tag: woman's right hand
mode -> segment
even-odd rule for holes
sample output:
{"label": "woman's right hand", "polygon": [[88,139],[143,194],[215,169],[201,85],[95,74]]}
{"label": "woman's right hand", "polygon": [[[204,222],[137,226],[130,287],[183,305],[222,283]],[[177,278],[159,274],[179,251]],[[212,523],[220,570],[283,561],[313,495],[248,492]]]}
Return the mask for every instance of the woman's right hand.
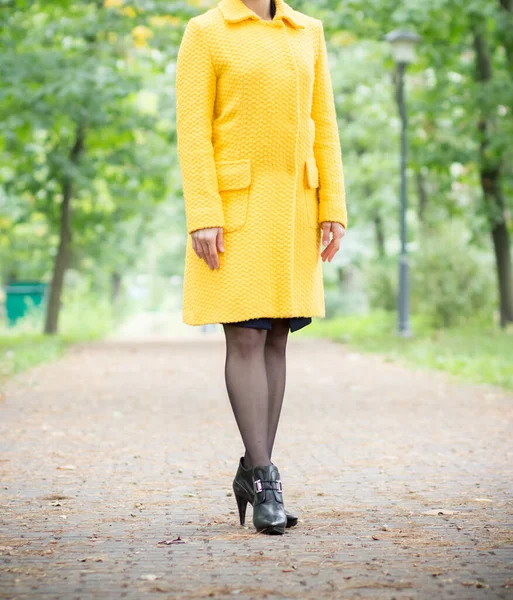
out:
{"label": "woman's right hand", "polygon": [[224,253],[224,242],[223,235],[224,231],[222,227],[214,227],[212,228],[205,228],[194,231],[190,234],[192,239],[192,246],[198,257],[204,259],[211,270],[219,268],[219,263],[218,250]]}

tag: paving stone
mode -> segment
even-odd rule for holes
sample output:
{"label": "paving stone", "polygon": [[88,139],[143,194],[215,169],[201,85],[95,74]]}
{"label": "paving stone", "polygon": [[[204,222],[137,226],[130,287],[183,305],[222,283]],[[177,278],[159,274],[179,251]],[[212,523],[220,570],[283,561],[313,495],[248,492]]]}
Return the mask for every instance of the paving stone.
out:
{"label": "paving stone", "polygon": [[459,384],[443,373],[407,369],[372,355],[364,355],[332,342],[289,336],[286,394],[273,457],[281,472],[286,506],[300,515],[300,523],[280,537],[255,533],[248,506],[247,527],[240,527],[230,486],[243,449],[224,386],[224,340],[218,332],[211,335],[115,339],[75,346],[62,359],[9,379],[0,406],[0,598],[88,599],[93,598],[172,598],[429,599],[507,599],[513,597],[513,396],[493,386]]}

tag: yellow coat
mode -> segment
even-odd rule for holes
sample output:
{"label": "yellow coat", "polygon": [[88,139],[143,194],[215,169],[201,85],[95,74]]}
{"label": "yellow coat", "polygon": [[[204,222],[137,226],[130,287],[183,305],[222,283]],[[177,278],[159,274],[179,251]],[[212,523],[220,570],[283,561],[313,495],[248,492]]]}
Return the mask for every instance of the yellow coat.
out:
{"label": "yellow coat", "polygon": [[276,14],[272,21],[262,19],[240,0],[221,0],[216,7],[189,19],[179,48],[176,69],[176,107],[177,151],[180,164],[188,233],[207,227],[223,227],[225,253],[219,252],[219,269],[212,269],[193,251],[190,234],[187,241],[183,295],[183,322],[192,325],[228,322],[263,317],[325,316],[321,250],[321,221],[332,221],[347,225],[342,159],[333,93],[322,21],[292,9],[284,0],[275,0]]}

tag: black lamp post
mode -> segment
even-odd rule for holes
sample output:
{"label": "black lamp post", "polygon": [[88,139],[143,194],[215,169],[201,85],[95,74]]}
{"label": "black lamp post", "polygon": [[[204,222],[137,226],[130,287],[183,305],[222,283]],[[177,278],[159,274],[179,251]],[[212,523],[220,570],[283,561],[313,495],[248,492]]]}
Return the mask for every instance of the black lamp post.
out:
{"label": "black lamp post", "polygon": [[397,89],[397,99],[401,121],[401,148],[400,171],[401,176],[400,183],[400,226],[401,252],[399,262],[398,324],[398,333],[404,337],[411,337],[412,333],[410,326],[409,307],[408,263],[406,243],[406,211],[407,207],[406,160],[407,141],[406,143],[407,119],[404,95],[404,75],[406,68],[415,58],[414,52],[416,43],[420,40],[420,36],[411,32],[400,30],[394,30],[387,35],[385,39],[391,44],[393,57],[397,65],[399,77]]}

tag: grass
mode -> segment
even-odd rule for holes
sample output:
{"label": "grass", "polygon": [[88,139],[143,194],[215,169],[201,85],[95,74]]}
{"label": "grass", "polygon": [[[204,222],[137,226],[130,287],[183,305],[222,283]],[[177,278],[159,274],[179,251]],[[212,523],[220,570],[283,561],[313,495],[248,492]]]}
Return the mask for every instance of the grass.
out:
{"label": "grass", "polygon": [[[326,319],[314,319],[311,325],[293,335],[324,337],[346,344],[361,351],[381,354],[390,360],[398,361],[408,366],[422,367],[446,371],[466,381],[495,384],[513,391],[513,328],[502,330],[490,320],[476,319],[462,327],[446,329],[436,329],[430,326],[427,320],[418,315],[413,315],[411,325],[414,334],[412,338],[402,338],[396,334],[396,314],[377,311],[366,315],[357,315]],[[94,319],[85,319],[79,328],[64,327],[69,333],[65,335],[46,336],[35,332],[33,326],[28,330],[0,330],[0,383],[10,376],[43,362],[57,358],[73,343],[101,337],[108,328],[106,319],[102,321],[97,312]]]}
{"label": "grass", "polygon": [[3,330],[0,334],[0,384],[12,375],[26,370],[41,363],[53,360],[61,356],[68,347],[76,343],[98,338],[98,335],[47,335],[27,332],[11,334],[6,334]]}
{"label": "grass", "polygon": [[41,334],[29,334],[25,333],[16,335],[4,335],[0,336],[0,382],[5,379],[14,374],[28,369],[42,362],[55,359],[61,355],[66,347],[69,343],[59,336],[45,336]]}
{"label": "grass", "polygon": [[402,338],[396,332],[396,314],[378,311],[365,315],[346,316],[333,319],[314,319],[312,325],[297,333],[306,336],[317,336],[329,338],[339,342],[348,344],[361,351],[381,354],[390,360],[398,361],[406,365],[417,366],[446,371],[466,381],[495,384],[513,391],[513,327],[502,330],[491,321],[478,318],[464,326],[446,329],[435,329],[421,316],[413,316],[411,324],[413,338]]}
{"label": "grass", "polygon": [[26,317],[18,321],[14,327],[0,326],[0,384],[7,380],[10,376],[28,369],[41,363],[53,360],[61,356],[70,345],[80,342],[102,338],[112,328],[114,321],[111,308],[108,302],[92,298],[73,298],[64,308],[59,319],[59,330],[66,333],[51,335],[45,335],[39,332],[43,331],[44,316],[42,310],[38,309],[28,313]]}

